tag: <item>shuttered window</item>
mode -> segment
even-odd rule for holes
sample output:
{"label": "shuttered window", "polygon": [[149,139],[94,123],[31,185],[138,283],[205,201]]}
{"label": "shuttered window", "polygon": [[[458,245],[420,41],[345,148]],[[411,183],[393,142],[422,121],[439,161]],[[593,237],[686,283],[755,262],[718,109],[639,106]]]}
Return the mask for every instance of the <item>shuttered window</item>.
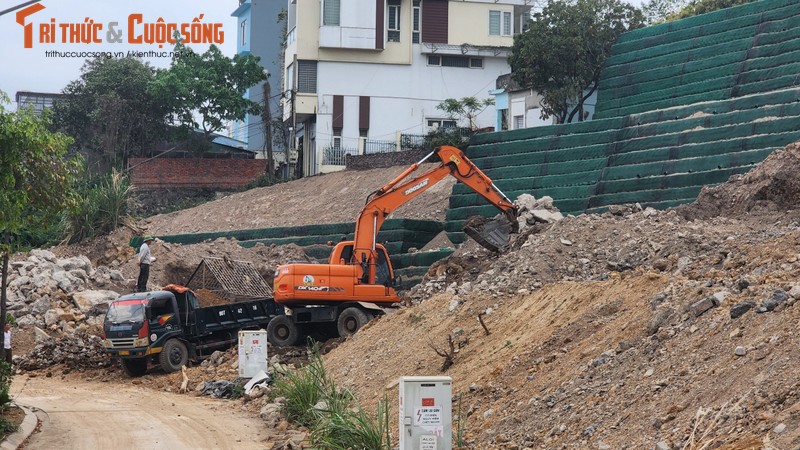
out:
{"label": "shuttered window", "polygon": [[340,26],[340,0],[323,0],[323,25],[332,26]]}
{"label": "shuttered window", "polygon": [[298,70],[297,91],[305,93],[317,93],[317,61],[311,61],[297,60]]}

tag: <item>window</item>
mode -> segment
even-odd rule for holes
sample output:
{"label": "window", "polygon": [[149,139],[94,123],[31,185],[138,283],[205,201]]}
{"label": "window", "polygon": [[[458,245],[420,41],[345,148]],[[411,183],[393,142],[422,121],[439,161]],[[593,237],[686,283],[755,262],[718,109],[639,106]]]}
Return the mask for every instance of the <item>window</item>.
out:
{"label": "window", "polygon": [[421,29],[421,13],[420,0],[413,0],[413,18],[412,39],[412,43],[416,44],[420,43]]}
{"label": "window", "polygon": [[246,35],[246,25],[247,21],[248,20],[244,19],[241,22],[240,28],[241,40],[241,44],[242,46],[246,45],[246,40],[247,42]]}
{"label": "window", "polygon": [[323,0],[323,18],[322,16],[323,25],[328,26],[340,26],[340,0]]}
{"label": "window", "polygon": [[388,30],[387,39],[390,42],[400,42],[400,0],[388,0],[388,13],[387,17],[388,19],[387,30]]}
{"label": "window", "polygon": [[317,61],[311,61],[297,60],[298,70],[297,91],[307,93],[317,93]]}
{"label": "window", "polygon": [[489,35],[496,36],[510,36],[512,33],[512,12],[491,10],[489,12]]}
{"label": "window", "polygon": [[457,125],[456,120],[450,119],[427,119],[427,124],[429,131],[434,131],[440,128],[446,129],[449,128],[455,128]]}
{"label": "window", "polygon": [[455,67],[466,68],[483,68],[483,59],[479,58],[456,55],[435,55],[428,55],[427,62],[429,66]]}
{"label": "window", "polygon": [[287,66],[286,73],[286,90],[292,90],[296,88],[296,82],[294,74],[294,63],[292,63]]}
{"label": "window", "polygon": [[334,130],[333,142],[332,147],[337,150],[342,148],[341,144],[342,142],[342,131],[341,129],[338,129]]}
{"label": "window", "polygon": [[522,115],[516,115],[518,116],[514,116],[514,129],[520,129],[524,128],[524,116]]}

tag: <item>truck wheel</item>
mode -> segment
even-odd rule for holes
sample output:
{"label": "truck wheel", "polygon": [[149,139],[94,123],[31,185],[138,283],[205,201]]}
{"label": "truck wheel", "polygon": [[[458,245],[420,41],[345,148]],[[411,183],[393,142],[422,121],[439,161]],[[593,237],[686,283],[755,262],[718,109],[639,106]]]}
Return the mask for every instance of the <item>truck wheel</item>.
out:
{"label": "truck wheel", "polygon": [[171,339],[165,343],[159,357],[159,361],[162,369],[167,373],[175,372],[181,370],[181,367],[187,364],[188,360],[188,351],[185,344],[181,341],[177,339]]}
{"label": "truck wheel", "polygon": [[267,327],[268,339],[273,345],[280,347],[295,345],[300,337],[300,330],[290,317],[283,315],[272,318]]}
{"label": "truck wheel", "polygon": [[354,334],[369,321],[367,314],[362,310],[356,307],[349,307],[341,312],[337,321],[337,327],[340,337],[346,337]]}
{"label": "truck wheel", "polygon": [[140,358],[138,359],[122,359],[122,365],[123,369],[126,375],[133,378],[138,377],[145,375],[147,368],[147,358]]}

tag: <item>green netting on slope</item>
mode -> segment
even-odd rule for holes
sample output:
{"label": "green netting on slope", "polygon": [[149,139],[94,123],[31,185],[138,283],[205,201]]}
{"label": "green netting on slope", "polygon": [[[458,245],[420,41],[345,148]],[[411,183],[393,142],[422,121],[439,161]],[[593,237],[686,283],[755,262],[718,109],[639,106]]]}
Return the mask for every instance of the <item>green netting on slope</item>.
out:
{"label": "green netting on slope", "polygon": [[578,147],[550,150],[540,150],[524,141],[514,145],[509,145],[505,147],[515,151],[506,155],[478,156],[467,155],[483,170],[490,170],[495,168],[516,167],[514,166],[547,163],[571,162],[578,160],[589,160],[608,155],[610,142],[599,144],[591,144]]}
{"label": "green netting on slope", "polygon": [[[354,223],[344,223],[309,225],[286,227],[278,227],[259,229],[237,230],[218,232],[169,235],[159,236],[160,239],[166,242],[182,244],[192,244],[220,238],[230,238],[242,241],[277,238],[319,236],[328,236],[345,234],[352,234],[354,230]],[[381,231],[396,230],[413,230],[436,233],[442,231],[442,223],[435,221],[408,219],[388,219],[384,223]],[[131,246],[138,247],[141,243],[141,237],[133,237],[130,242]]]}
{"label": "green netting on slope", "polygon": [[[670,35],[680,36],[684,35],[688,38],[704,34],[703,29],[708,26],[719,22],[747,16],[753,14],[759,15],[763,14],[768,18],[772,17],[770,11],[796,7],[796,0],[763,0],[716,11],[675,21],[643,28],[624,33],[618,38],[619,52],[627,52],[652,46],[655,42],[651,39],[670,39]],[[779,10],[778,15],[783,14]]]}
{"label": "green netting on slope", "polygon": [[680,188],[724,182],[732,175],[748,170],[754,166],[749,165],[724,169],[690,173],[674,174],[662,176],[656,176],[641,178],[602,181],[597,185],[596,190],[598,195],[647,190]]}
{"label": "green netting on slope", "polygon": [[[519,153],[540,152],[551,151],[611,142],[615,140],[614,129],[608,129],[603,131],[583,134],[575,134],[543,137],[488,144],[477,146],[470,146],[467,155],[473,161],[488,157],[501,155],[506,156]],[[573,124],[565,124],[561,127],[569,127]]]}
{"label": "green netting on slope", "polygon": [[471,138],[469,152],[473,151],[473,147],[494,143],[503,143],[505,142],[573,134],[593,133],[610,129],[619,128],[622,124],[622,118],[611,118],[613,119],[597,120],[567,124],[551,125],[506,131],[476,134]]}
{"label": "green netting on slope", "polygon": [[730,96],[741,96],[787,88],[791,88],[800,86],[800,75],[796,74],[788,75],[768,80],[739,85],[733,88]]}
{"label": "green netting on slope", "polygon": [[411,267],[428,267],[437,261],[452,254],[454,250],[450,249],[437,249],[439,250],[425,251],[395,255],[390,255],[393,267],[400,267],[404,268]]}
{"label": "green netting on slope", "polygon": [[753,36],[759,33],[767,34],[787,29],[794,25],[798,12],[796,5],[792,6],[774,9],[750,16],[742,16],[696,28],[689,34],[678,33],[671,35],[674,39],[668,40],[666,35],[658,44],[636,49],[624,50],[627,44],[623,43],[613,46],[611,54],[606,63],[607,68],[660,57],[669,54],[702,48]]}
{"label": "green netting on slope", "polygon": [[[251,247],[258,243],[262,243],[266,245],[281,245],[294,244],[302,247],[317,244],[325,244],[329,242],[335,243],[344,240],[353,240],[354,234],[350,233],[347,234],[323,235],[298,236],[283,238],[261,239],[257,239],[245,241],[240,241],[240,245],[244,247]],[[425,232],[410,230],[382,230],[378,233],[377,242],[407,242],[414,246],[424,245],[439,233],[437,232]]]}
{"label": "green netting on slope", "polygon": [[484,173],[492,179],[503,179],[516,178],[524,174],[527,176],[538,176],[564,174],[575,172],[582,172],[600,169],[606,165],[607,157],[604,156],[599,158],[583,159],[561,162],[535,162],[531,165],[521,160],[517,166],[509,166],[497,168],[483,169]]}
{"label": "green netting on slope", "polygon": [[739,28],[728,28],[726,22],[715,24],[716,30],[709,30],[711,34],[707,34],[690,39],[660,45],[640,50],[617,54],[608,57],[605,68],[612,69],[617,66],[626,67],[626,73],[631,73],[631,68],[642,66],[646,67],[667,66],[672,64],[669,58],[683,53],[691,53],[694,59],[699,59],[706,55],[710,57],[715,54],[710,53],[706,54],[705,50],[712,48],[722,48],[726,44],[732,44],[731,50],[740,49],[743,44],[745,49],[750,46],[752,38],[757,29],[756,25]]}
{"label": "green netting on slope", "polygon": [[640,126],[626,128],[622,133],[623,140],[676,133],[697,128],[712,128],[753,122],[770,117],[779,118],[793,116],[800,116],[800,103],[767,106],[741,111],[719,114],[695,114],[695,116],[677,120],[672,120],[659,123],[652,123]]}
{"label": "green netting on slope", "polygon": [[789,89],[781,91],[756,94],[737,98],[718,101],[712,101],[680,106],[675,108],[640,113],[629,116],[626,121],[630,124],[646,124],[686,118],[697,113],[716,114],[722,114],[732,112],[737,112],[772,105],[779,105],[788,104],[800,100],[800,89]]}

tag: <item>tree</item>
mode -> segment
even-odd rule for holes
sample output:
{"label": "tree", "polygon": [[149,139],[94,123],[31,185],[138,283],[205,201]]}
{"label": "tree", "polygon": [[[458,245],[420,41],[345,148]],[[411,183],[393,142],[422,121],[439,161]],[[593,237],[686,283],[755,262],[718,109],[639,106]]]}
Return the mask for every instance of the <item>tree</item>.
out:
{"label": "tree", "polygon": [[756,0],[694,0],[689,2],[673,16],[668,17],[668,20],[676,20],[694,16],[711,12],[722,9],[748,3]]}
{"label": "tree", "polygon": [[514,80],[526,87],[531,88],[541,94],[542,118],[555,117],[558,123],[572,122],[576,115],[578,121],[584,120],[584,102],[596,91],[601,70],[610,53],[611,47],[621,33],[643,26],[644,20],[641,10],[619,0],[553,0],[539,13],[535,14],[526,31],[515,36],[509,62]]}
{"label": "tree", "polygon": [[671,20],[670,18],[674,16],[686,5],[687,1],[685,0],[650,0],[647,2],[642,4],[643,13],[646,19],[647,23],[652,24],[660,23],[666,21]]}
{"label": "tree", "polygon": [[[4,327],[6,316],[7,287],[9,258],[13,248],[11,236],[29,225],[30,218],[46,221],[52,220],[62,209],[74,205],[76,200],[72,186],[80,166],[79,159],[67,157],[71,138],[63,134],[50,131],[50,124],[46,115],[39,117],[31,111],[7,112],[3,105],[9,102],[8,97],[0,90],[0,167],[0,232],[2,236],[0,251],[2,258],[2,273],[0,279],[0,330]],[[37,211],[36,215],[28,215],[25,210],[32,207]],[[3,337],[0,337],[0,348],[4,354]]]}
{"label": "tree", "polygon": [[247,89],[266,79],[263,69],[258,63],[259,58],[253,55],[236,55],[232,58],[225,57],[214,44],[204,54],[198,54],[178,41],[175,47],[175,55],[169,68],[157,71],[156,79],[151,83],[149,92],[156,97],[167,101],[171,121],[190,130],[202,129],[206,141],[210,141],[211,134],[224,128],[228,121],[244,120],[247,114],[260,116],[262,106],[244,97]]}
{"label": "tree", "polygon": [[468,127],[473,131],[476,127],[475,120],[476,116],[488,106],[494,104],[493,99],[489,99],[479,100],[474,97],[465,97],[461,99],[448,98],[435,107],[445,112],[451,119],[466,119],[468,123]]}
{"label": "tree", "polygon": [[62,92],[64,96],[55,102],[53,121],[57,129],[74,137],[78,148],[87,158],[91,170],[95,173],[109,172],[110,166],[125,167],[130,156],[138,156],[166,135],[166,108],[163,102],[149,94],[148,87],[155,77],[155,69],[136,59],[128,57],[116,59],[97,58],[84,64],[80,78],[69,83]]}

